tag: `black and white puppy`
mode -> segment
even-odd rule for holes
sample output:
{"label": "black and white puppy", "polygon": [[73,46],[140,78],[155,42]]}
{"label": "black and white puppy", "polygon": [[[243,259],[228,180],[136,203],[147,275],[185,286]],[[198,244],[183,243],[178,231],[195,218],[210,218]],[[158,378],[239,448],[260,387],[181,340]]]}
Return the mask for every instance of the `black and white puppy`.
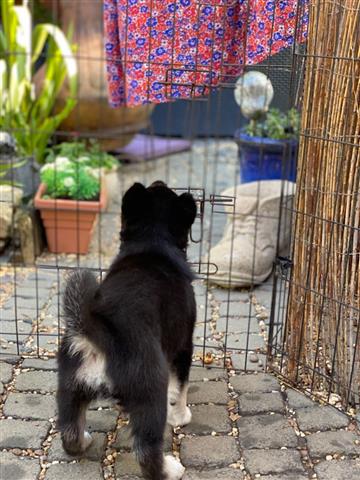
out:
{"label": "black and white puppy", "polygon": [[188,192],[178,196],[162,182],[158,181],[147,188],[137,182],[124,195],[122,207],[121,249],[100,285],[89,270],[78,270],[68,279],[63,301],[66,324],[66,331],[61,344],[58,358],[59,368],[58,402],[59,424],[64,449],[71,454],[81,454],[91,444],[91,436],[85,429],[86,410],[90,401],[100,396],[111,396],[129,413],[136,454],[145,478],[152,480],[170,480],[181,479],[185,468],[172,456],[162,456],[163,435],[166,422],[173,426],[187,425],[191,419],[191,413],[187,405],[187,386],[193,351],[192,336],[196,315],[196,305],[191,281],[193,277],[186,261],[186,252],[189,230],[196,216],[196,203]]}

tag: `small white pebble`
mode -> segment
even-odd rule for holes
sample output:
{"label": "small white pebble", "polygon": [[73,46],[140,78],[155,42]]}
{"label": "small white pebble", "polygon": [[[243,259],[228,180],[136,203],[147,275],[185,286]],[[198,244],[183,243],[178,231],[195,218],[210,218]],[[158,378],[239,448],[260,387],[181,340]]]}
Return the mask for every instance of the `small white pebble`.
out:
{"label": "small white pebble", "polygon": [[326,457],[325,457],[327,461],[329,461],[333,459],[332,455],[326,455]]}

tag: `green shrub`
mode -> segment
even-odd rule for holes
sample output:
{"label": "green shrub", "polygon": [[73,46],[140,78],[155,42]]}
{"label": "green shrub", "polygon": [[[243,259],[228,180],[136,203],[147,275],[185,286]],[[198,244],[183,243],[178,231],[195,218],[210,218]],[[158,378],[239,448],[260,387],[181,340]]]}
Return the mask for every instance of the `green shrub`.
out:
{"label": "green shrub", "polygon": [[118,160],[113,156],[105,152],[101,151],[99,144],[95,141],[91,139],[89,148],[84,141],[72,142],[64,142],[50,149],[46,158],[46,162],[53,162],[57,156],[69,158],[72,161],[76,161],[93,168],[102,168],[109,171],[118,166],[119,164]]}
{"label": "green shrub", "polygon": [[100,186],[100,170],[93,169],[89,166],[78,162],[72,161],[65,157],[57,156],[54,162],[45,164],[41,170],[41,180],[46,186],[46,194],[43,198],[56,198],[82,200],[96,200],[99,198]]}
{"label": "green shrub", "polygon": [[271,108],[265,115],[265,117],[261,120],[253,119],[244,129],[247,134],[254,137],[270,138],[279,140],[286,139],[294,139],[298,138],[300,126],[300,117],[298,111],[294,108],[290,109],[286,114],[275,108]]}

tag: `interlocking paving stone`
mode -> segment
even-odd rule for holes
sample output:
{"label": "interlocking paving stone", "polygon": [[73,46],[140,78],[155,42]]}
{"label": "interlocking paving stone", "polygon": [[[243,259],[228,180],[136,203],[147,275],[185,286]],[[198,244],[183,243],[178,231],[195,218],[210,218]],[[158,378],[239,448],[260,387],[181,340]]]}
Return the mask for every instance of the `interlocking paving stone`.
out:
{"label": "interlocking paving stone", "polygon": [[96,431],[107,432],[113,430],[115,426],[118,415],[118,412],[114,410],[104,410],[100,411],[94,410],[88,410],[86,416],[86,423],[90,431]]}
{"label": "interlocking paving stone", "polygon": [[8,352],[2,352],[1,357],[1,362],[7,363],[13,365],[14,365],[22,358],[18,355],[9,354]]}
{"label": "interlocking paving stone", "polygon": [[192,417],[191,423],[182,429],[186,434],[207,435],[212,433],[213,431],[219,433],[228,433],[231,429],[230,422],[226,408],[224,406],[210,405],[198,405],[191,407]]}
{"label": "interlocking paving stone", "polygon": [[29,459],[28,457],[24,457],[16,456],[9,452],[1,452],[0,455],[0,475],[3,480],[36,480],[40,472],[40,468],[39,459]]}
{"label": "interlocking paving stone", "polygon": [[[199,324],[195,325],[195,326],[193,334],[193,338],[203,338],[208,337],[211,333],[210,323],[209,322],[205,323],[205,321],[203,324]],[[205,325],[205,330],[204,328]]]}
{"label": "interlocking paving stone", "polygon": [[270,309],[271,305],[272,297],[272,285],[268,288],[257,288],[253,290],[252,295],[255,296],[257,303]]}
{"label": "interlocking paving stone", "polygon": [[16,341],[17,339],[16,335],[21,334],[21,339],[29,335],[32,329],[32,321],[17,320],[17,322],[13,321],[2,321],[0,325],[0,335],[1,337],[11,341]]}
{"label": "interlocking paving stone", "polygon": [[276,378],[271,375],[267,374],[260,374],[246,375],[239,375],[229,378],[230,382],[236,392],[243,394],[244,393],[260,393],[271,392],[280,390],[280,386]]}
{"label": "interlocking paving stone", "polygon": [[349,431],[343,431],[328,431],[315,433],[307,436],[307,442],[311,457],[324,457],[329,454],[360,455],[360,445],[355,444],[355,441],[360,437]]}
{"label": "interlocking paving stone", "polygon": [[208,436],[206,437],[201,437],[183,438],[181,442],[180,453],[180,457],[182,462],[185,467],[191,467],[205,469],[227,466],[239,460],[240,455],[234,438],[226,436],[212,437],[214,436]]}
{"label": "interlocking paving stone", "polygon": [[131,450],[133,447],[133,438],[131,434],[131,430],[129,426],[124,426],[117,431],[116,440],[114,444],[113,443],[113,448],[117,449],[118,450]]}
{"label": "interlocking paving stone", "polygon": [[188,392],[188,403],[196,404],[207,403],[222,404],[226,404],[228,400],[227,389],[227,384],[224,382],[204,382],[202,383],[198,382],[196,383],[194,382],[190,384]]}
{"label": "interlocking paving stone", "polygon": [[[36,294],[31,298],[23,298],[19,296],[16,299],[16,307],[18,313],[24,309],[36,311],[40,312],[45,305],[47,301],[47,297],[40,297],[36,298]],[[10,310],[15,311],[15,296],[12,296],[2,307],[3,310]]]}
{"label": "interlocking paving stone", "polygon": [[223,380],[227,378],[227,372],[220,368],[204,368],[199,366],[192,366],[190,373],[190,382],[201,382],[211,380]]}
{"label": "interlocking paving stone", "polygon": [[319,480],[358,480],[360,477],[360,458],[354,459],[334,460],[321,462],[315,466],[315,471]]}
{"label": "interlocking paving stone", "polygon": [[22,320],[18,320],[16,323],[15,321],[9,322],[1,322],[0,327],[0,337],[2,341],[12,342],[16,343],[20,343],[26,341],[30,334],[32,329],[32,323],[25,322]]}
{"label": "interlocking paving stone", "polygon": [[0,381],[4,383],[8,383],[11,380],[12,376],[13,365],[4,362],[0,362]]}
{"label": "interlocking paving stone", "polygon": [[194,282],[193,285],[194,292],[197,297],[205,296],[206,294],[206,286],[203,284],[198,282]]}
{"label": "interlocking paving stone", "polygon": [[315,405],[312,407],[298,409],[296,413],[300,429],[304,431],[323,431],[333,429],[346,427],[349,422],[348,418],[343,414],[335,410],[335,408],[328,406],[321,406]]}
{"label": "interlocking paving stone", "polygon": [[[81,456],[89,460],[101,460],[104,455],[107,438],[105,433],[94,432],[92,435],[93,441],[89,448]],[[50,448],[48,452],[48,457],[49,461],[73,461],[75,457],[69,455],[64,451],[59,432],[53,439]]]}
{"label": "interlocking paving stone", "polygon": [[[253,350],[262,349],[265,345],[264,339],[261,335],[257,334],[237,333],[232,333],[227,335],[226,342],[226,348],[229,350],[234,349],[249,350]],[[225,338],[222,339],[223,343],[225,344]]]}
{"label": "interlocking paving stone", "polygon": [[248,302],[247,303],[237,301],[239,302],[233,302],[229,303],[225,302],[221,303],[220,306],[219,313],[220,317],[225,316],[223,317],[230,316],[238,317],[240,316],[244,317],[255,316],[255,310],[253,305]]}
{"label": "interlocking paving stone", "polygon": [[281,396],[279,392],[274,392],[270,393],[254,393],[244,394],[239,397],[239,407],[241,415],[253,415],[268,412],[277,412],[282,413],[284,410],[284,405]]}
{"label": "interlocking paving stone", "polygon": [[239,470],[231,468],[224,468],[222,469],[213,469],[210,471],[196,471],[186,470],[184,475],[183,480],[218,480],[216,479],[223,480],[239,480],[243,477],[239,475]]}
{"label": "interlocking paving stone", "polygon": [[47,419],[55,416],[56,406],[55,396],[51,395],[45,395],[30,393],[10,393],[7,398],[4,407],[4,414],[7,416],[14,416],[23,418],[40,419]]}
{"label": "interlocking paving stone", "polygon": [[209,304],[206,310],[205,308],[205,305],[199,304],[197,306],[197,310],[196,319],[197,323],[202,323],[211,318],[211,308]]}
{"label": "interlocking paving stone", "polygon": [[259,333],[259,324],[257,319],[253,317],[249,318],[243,317],[229,317],[228,320],[224,317],[222,317],[217,320],[216,325],[216,331],[221,332],[242,332]]}
{"label": "interlocking paving stone", "polygon": [[291,389],[286,390],[286,391],[290,408],[296,409],[301,408],[311,407],[315,405],[313,401],[308,397],[304,394]]}
{"label": "interlocking paving stone", "polygon": [[34,336],[34,346],[35,352],[38,345],[40,348],[44,348],[47,352],[51,352],[52,353],[58,350],[58,335],[56,334],[51,334],[47,335],[41,334],[41,337],[40,335],[38,340],[36,336]]}
{"label": "interlocking paving stone", "polygon": [[41,270],[39,270],[36,272],[30,273],[26,279],[24,283],[25,287],[27,285],[31,286],[36,284],[36,282],[39,284],[43,284],[42,287],[50,287],[49,285],[53,283],[53,282],[57,280],[57,273],[48,271],[45,272]]}
{"label": "interlocking paving stone", "polygon": [[250,359],[251,352],[247,352],[247,356],[245,352],[240,353],[236,352],[231,355],[231,360],[233,368],[236,370],[251,372],[263,372],[266,364],[266,355],[258,353],[256,354],[260,362],[252,363]]}
{"label": "interlocking paving stone", "polygon": [[20,373],[16,378],[15,385],[15,389],[19,391],[26,391],[33,390],[45,392],[55,392],[57,388],[57,373],[50,371],[31,371]]}
{"label": "interlocking paving stone", "polygon": [[[300,474],[291,472],[291,476],[290,476],[286,474],[274,475],[261,475],[260,479],[263,480],[308,480],[309,477],[304,474]],[[328,480],[330,479],[325,479]]]}
{"label": "interlocking paving stone", "polygon": [[231,290],[218,288],[214,288],[214,289],[209,290],[215,299],[216,300],[222,302],[228,302],[226,301],[235,302],[248,302],[249,300],[249,291],[247,290]]}
{"label": "interlocking paving stone", "polygon": [[38,370],[57,370],[57,360],[54,358],[46,359],[32,358],[28,358],[24,360],[22,364],[22,368],[30,368]]}
{"label": "interlocking paving stone", "polygon": [[124,479],[143,478],[140,467],[133,453],[124,452],[120,454],[116,457],[115,466],[115,473],[117,479]]}
{"label": "interlocking paving stone", "polygon": [[36,295],[37,296],[42,299],[47,300],[49,297],[49,295],[51,287],[47,287],[46,285],[42,284],[36,290],[36,287],[35,282],[32,287],[24,287],[22,286],[18,287],[16,293],[18,297],[25,299],[29,299],[36,298]]}
{"label": "interlocking paving stone", "polygon": [[30,322],[34,321],[37,316],[37,312],[32,309],[22,308],[20,311],[19,308],[15,314],[15,309],[11,308],[13,309],[3,310],[2,309],[0,318],[2,322],[8,321],[15,322],[15,320],[17,320],[30,321]]}
{"label": "interlocking paving stone", "polygon": [[[131,435],[131,430],[129,426],[124,426],[117,431],[117,436],[112,448],[119,450],[132,450],[133,446],[133,439]],[[163,448],[165,452],[172,451],[173,436],[173,432],[171,427],[167,425],[165,429],[164,436],[164,443]]]}
{"label": "interlocking paving stone", "polygon": [[245,460],[245,464],[247,469],[251,475],[260,474],[268,474],[287,473],[289,480],[294,472],[304,473],[304,469],[301,462],[300,453],[296,450],[262,450],[258,449],[256,450],[244,450],[243,455]]}
{"label": "interlocking paving stone", "polygon": [[88,460],[83,460],[79,463],[63,464],[59,464],[51,465],[47,471],[46,476],[46,480],[63,480],[67,479],[86,480],[103,480],[103,476],[100,462],[86,461]]}
{"label": "interlocking paving stone", "polygon": [[39,449],[43,440],[47,434],[50,423],[43,421],[27,421],[11,419],[2,419],[0,422],[0,429],[1,433],[0,438],[0,448],[17,448],[24,449],[28,448]]}
{"label": "interlocking paving stone", "polygon": [[2,340],[0,336],[0,349],[1,353],[6,352],[6,353],[11,355],[15,355],[24,350],[22,346],[20,341],[19,343],[19,350],[18,347],[14,342],[11,344],[6,341]]}
{"label": "interlocking paving stone", "polygon": [[207,352],[214,353],[214,354],[218,353],[218,354],[223,351],[223,346],[222,342],[215,340],[212,339],[208,337],[205,341],[201,340],[202,341],[195,341],[194,344],[194,355],[199,355],[200,357],[203,353],[204,346],[206,351]]}
{"label": "interlocking paving stone", "polygon": [[242,417],[237,422],[239,429],[239,437],[241,446],[246,449],[266,448],[297,447],[297,438],[293,429],[289,424],[287,420],[284,416],[277,414],[272,415],[262,415],[251,417]]}

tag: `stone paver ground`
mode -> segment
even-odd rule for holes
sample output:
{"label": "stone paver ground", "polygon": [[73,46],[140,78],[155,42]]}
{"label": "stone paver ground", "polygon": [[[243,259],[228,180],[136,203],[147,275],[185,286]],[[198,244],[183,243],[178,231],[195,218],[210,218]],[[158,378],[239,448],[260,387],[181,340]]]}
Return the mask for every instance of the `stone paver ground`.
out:
{"label": "stone paver ground", "polygon": [[[272,278],[253,290],[230,291],[206,286],[200,279],[194,282],[198,315],[194,336],[195,352],[188,400],[193,412],[193,422],[185,428],[166,431],[164,450],[178,455],[186,467],[185,480],[241,479],[300,480],[315,478],[319,480],[354,480],[360,478],[359,435],[347,418],[330,407],[320,406],[300,393],[282,388],[276,378],[264,373],[266,358],[266,342],[272,291]],[[140,472],[132,454],[127,417],[110,402],[105,399],[91,405],[87,417],[88,428],[93,432],[94,441],[84,458],[74,460],[63,451],[56,427],[56,362],[54,358],[63,326],[60,306],[64,282],[64,269],[44,269],[43,265],[65,267],[74,265],[106,268],[117,251],[120,222],[119,212],[121,194],[135,181],[149,182],[162,178],[174,187],[204,187],[207,198],[211,192],[218,194],[233,184],[237,166],[237,148],[235,142],[195,142],[192,151],[140,165],[123,166],[121,173],[118,200],[113,200],[106,214],[100,219],[89,256],[42,254],[38,268],[17,268],[15,283],[14,271],[6,272],[3,278],[13,288],[1,298],[0,357],[0,449],[1,480],[65,480],[139,479]],[[210,204],[205,202],[205,215],[203,224],[197,219],[191,236],[197,240],[202,232],[202,242],[189,244],[189,259],[196,267],[202,255],[221,238],[227,215],[211,212]],[[200,366],[203,353],[215,368],[205,369]],[[34,358],[38,356],[50,356],[48,360]],[[209,172],[204,179],[204,164]],[[245,369],[248,374],[238,374]]]}
{"label": "stone paver ground", "polygon": [[[347,417],[326,406],[319,406],[303,395],[280,385],[276,378],[266,373],[233,374],[233,370],[209,369],[194,365],[191,372],[191,382],[188,400],[194,416],[189,426],[173,430],[169,427],[166,432],[164,450],[179,457],[186,468],[185,480],[239,479],[300,480],[315,478],[319,480],[354,480],[360,478],[360,436]],[[59,435],[56,429],[56,412],[53,393],[53,377],[47,374],[56,375],[54,359],[32,361],[18,357],[11,363],[0,361],[0,367],[4,384],[0,416],[0,448],[1,478],[12,480],[61,480],[72,477],[78,480],[141,479],[141,474],[132,452],[132,443],[127,416],[108,400],[92,404],[87,414],[87,424],[93,435],[93,444],[82,458],[73,458],[63,451]],[[29,378],[33,379],[34,389],[28,383]],[[47,388],[44,379],[49,379]]]}

